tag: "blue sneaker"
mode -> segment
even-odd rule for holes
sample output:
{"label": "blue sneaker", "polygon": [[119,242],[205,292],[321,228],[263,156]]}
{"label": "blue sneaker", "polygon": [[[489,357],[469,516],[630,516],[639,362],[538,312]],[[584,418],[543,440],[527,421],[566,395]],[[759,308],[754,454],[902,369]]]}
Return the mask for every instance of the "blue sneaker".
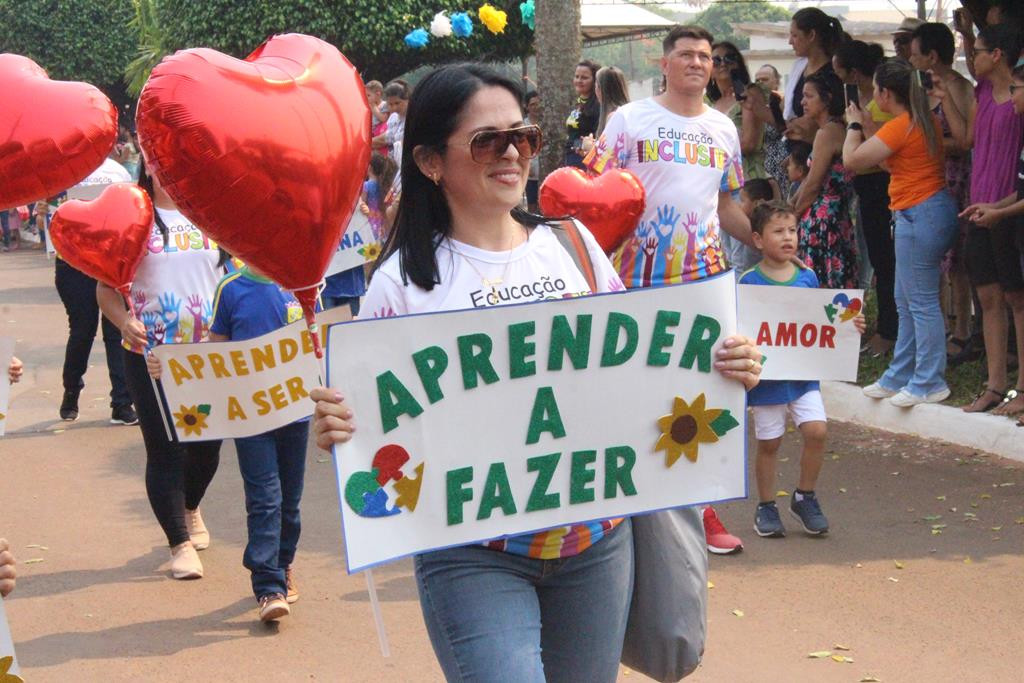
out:
{"label": "blue sneaker", "polygon": [[791,500],[790,509],[791,513],[799,519],[806,533],[814,535],[826,534],[829,529],[829,524],[814,494],[803,494],[802,500],[797,500],[798,493],[794,493]]}
{"label": "blue sneaker", "polygon": [[773,501],[766,503],[759,503],[756,509],[754,527],[757,534],[762,537],[769,537],[780,538],[786,536],[786,530],[781,519],[776,503]]}

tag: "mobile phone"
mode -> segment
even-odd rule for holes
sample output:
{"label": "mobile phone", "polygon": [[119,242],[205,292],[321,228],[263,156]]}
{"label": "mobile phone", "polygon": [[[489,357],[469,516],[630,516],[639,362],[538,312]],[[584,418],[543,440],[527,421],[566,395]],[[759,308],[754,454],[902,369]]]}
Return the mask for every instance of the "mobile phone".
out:
{"label": "mobile phone", "polygon": [[922,88],[927,92],[931,91],[934,87],[933,78],[931,73],[926,71],[920,71],[920,77]]}
{"label": "mobile phone", "polygon": [[845,84],[844,87],[846,101],[848,106],[852,103],[860,107],[859,98],[859,87],[855,84]]}
{"label": "mobile phone", "polygon": [[742,101],[746,99],[747,80],[738,69],[735,69],[730,72],[735,99],[738,101]]}

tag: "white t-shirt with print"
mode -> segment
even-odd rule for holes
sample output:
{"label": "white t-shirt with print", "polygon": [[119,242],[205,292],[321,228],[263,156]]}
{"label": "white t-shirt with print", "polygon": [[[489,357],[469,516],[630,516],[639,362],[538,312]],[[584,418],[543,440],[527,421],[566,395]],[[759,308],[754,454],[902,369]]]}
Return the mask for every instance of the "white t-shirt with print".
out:
{"label": "white t-shirt with print", "polygon": [[[361,307],[361,317],[390,317],[416,313],[457,310],[580,296],[592,293],[574,260],[548,226],[540,225],[530,231],[528,240],[511,251],[497,252],[487,251],[447,238],[435,250],[441,282],[428,292],[412,283],[403,284],[398,253],[392,254],[381,266],[373,278]],[[592,261],[599,292],[620,291],[625,288],[589,230],[577,223]],[[487,285],[485,279],[495,284]]]}
{"label": "white t-shirt with print", "polygon": [[146,253],[136,273],[131,289],[131,305],[135,316],[145,324],[147,336],[151,345],[199,342],[207,339],[212,318],[212,304],[216,287],[225,271],[218,267],[219,253],[216,243],[208,238],[179,211],[155,208],[168,230],[166,243],[155,221]]}
{"label": "white t-shirt with print", "polygon": [[727,268],[719,237],[718,196],[720,191],[733,192],[743,185],[742,158],[738,134],[734,123],[724,114],[707,106],[699,116],[685,117],[671,112],[651,98],[624,104],[611,116],[598,143],[585,162],[594,172],[601,173],[616,168],[628,169],[638,177],[646,192],[646,207],[634,234],[612,253],[611,259],[623,282],[628,288],[675,283],[705,278]]}

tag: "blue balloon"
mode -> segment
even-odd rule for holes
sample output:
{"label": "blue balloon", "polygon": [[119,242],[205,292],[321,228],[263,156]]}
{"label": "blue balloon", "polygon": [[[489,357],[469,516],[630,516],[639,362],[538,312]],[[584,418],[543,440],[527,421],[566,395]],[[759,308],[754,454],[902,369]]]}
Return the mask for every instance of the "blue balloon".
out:
{"label": "blue balloon", "polygon": [[425,29],[421,28],[417,28],[406,35],[404,39],[405,42],[408,47],[417,49],[425,47],[429,41],[429,35]]}
{"label": "blue balloon", "polygon": [[459,37],[467,37],[471,35],[473,31],[473,26],[472,21],[468,14],[464,12],[452,14],[451,19],[452,29],[454,34]]}

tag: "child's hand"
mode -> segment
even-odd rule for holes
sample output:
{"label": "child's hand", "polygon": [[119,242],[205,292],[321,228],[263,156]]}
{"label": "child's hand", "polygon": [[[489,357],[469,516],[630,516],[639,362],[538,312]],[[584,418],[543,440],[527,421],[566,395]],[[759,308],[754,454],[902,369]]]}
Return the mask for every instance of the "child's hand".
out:
{"label": "child's hand", "polygon": [[864,314],[860,312],[853,320],[854,325],[858,332],[862,335],[866,332],[866,320]]}
{"label": "child's hand", "polygon": [[359,200],[359,211],[365,216],[369,216],[370,210],[367,204],[364,200]]}
{"label": "child's hand", "polygon": [[160,380],[162,373],[162,366],[160,360],[151,352],[147,352],[145,355],[146,358],[147,370],[150,376],[155,380]]}
{"label": "child's hand", "polygon": [[725,340],[723,346],[716,353],[715,368],[724,376],[741,382],[747,390],[754,388],[760,380],[762,354],[753,341],[746,337],[739,335],[734,335]]}
{"label": "child's hand", "polygon": [[8,376],[11,384],[17,383],[20,379],[23,373],[23,363],[16,357],[12,356],[8,370]]}
{"label": "child's hand", "polygon": [[329,450],[333,445],[344,443],[350,440],[355,428],[352,422],[353,412],[347,407],[341,394],[329,388],[317,387],[310,392],[310,398],[316,403],[313,428],[316,443],[318,447],[324,450]]}
{"label": "child's hand", "polygon": [[9,545],[6,539],[0,538],[0,597],[5,597],[14,590],[16,579],[15,559],[9,550]]}

